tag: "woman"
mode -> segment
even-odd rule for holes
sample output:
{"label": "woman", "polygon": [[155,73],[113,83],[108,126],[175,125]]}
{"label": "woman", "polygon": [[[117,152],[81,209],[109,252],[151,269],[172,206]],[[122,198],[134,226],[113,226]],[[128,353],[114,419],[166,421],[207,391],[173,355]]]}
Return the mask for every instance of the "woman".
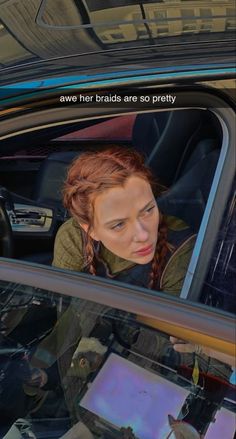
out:
{"label": "woman", "polygon": [[53,265],[60,268],[87,272],[93,275],[99,275],[130,283],[179,295],[191,255],[194,243],[194,237],[187,226],[181,221],[173,217],[165,218],[158,209],[155,197],[160,194],[160,187],[156,184],[150,171],[146,166],[143,159],[135,150],[114,146],[107,149],[95,152],[87,152],[80,155],[74,162],[69,170],[64,189],[64,204],[73,218],[62,225],[57,234],[55,243]]}

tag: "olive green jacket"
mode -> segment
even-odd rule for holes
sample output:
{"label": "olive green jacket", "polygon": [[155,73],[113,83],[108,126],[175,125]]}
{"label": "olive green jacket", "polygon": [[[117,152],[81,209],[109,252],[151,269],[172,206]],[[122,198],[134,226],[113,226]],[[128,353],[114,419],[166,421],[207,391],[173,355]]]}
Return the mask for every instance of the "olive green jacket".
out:
{"label": "olive green jacket", "polygon": [[[160,284],[160,289],[174,295],[179,295],[182,287],[183,281],[185,277],[191,256],[195,240],[195,236],[190,234],[189,229],[184,222],[174,217],[165,217],[168,228],[168,241],[173,248],[173,252],[170,252],[169,258],[161,277]],[[82,243],[82,235],[81,228],[74,219],[69,219],[59,229],[55,240],[53,266],[60,268],[81,272],[86,271],[83,254]],[[119,278],[120,273],[128,271],[133,267],[139,265],[121,258],[115,255],[110,251],[101,245],[99,253],[99,257],[105,262],[109,269],[110,273],[114,279],[123,280]]]}

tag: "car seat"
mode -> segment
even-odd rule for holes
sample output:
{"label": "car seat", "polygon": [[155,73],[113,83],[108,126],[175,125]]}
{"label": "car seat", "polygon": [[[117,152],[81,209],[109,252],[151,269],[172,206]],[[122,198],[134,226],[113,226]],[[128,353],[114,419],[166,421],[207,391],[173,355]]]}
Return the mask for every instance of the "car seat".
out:
{"label": "car seat", "polygon": [[133,128],[132,141],[134,148],[144,154],[146,158],[146,162],[150,167],[153,172],[164,185],[169,186],[172,184],[183,153],[187,145],[194,147],[196,142],[188,143],[191,138],[200,130],[202,124],[203,112],[200,110],[189,109],[187,110],[178,110],[150,113],[137,115]]}
{"label": "car seat", "polygon": [[163,193],[157,200],[158,205],[161,211],[165,214],[175,216],[185,221],[192,229],[194,233],[198,232],[205,209],[219,157],[220,150],[216,149],[212,149],[209,153],[205,155],[199,160],[197,160],[198,153],[208,149],[210,145],[214,146],[214,142],[207,139],[204,141],[200,142],[185,168],[182,175],[174,185]]}
{"label": "car seat", "polygon": [[[161,173],[160,178],[165,183],[169,183],[180,159],[183,146],[187,141],[191,135],[200,125],[200,110],[184,110],[182,111],[172,111],[137,115],[133,128],[132,139],[133,146],[147,157],[147,162],[157,175]],[[39,170],[33,194],[33,199],[40,203],[52,206],[59,209],[62,208],[61,197],[61,191],[68,167],[74,158],[79,155],[79,151],[69,151],[67,152],[59,152],[50,154],[44,161]],[[169,153],[172,157],[171,161],[165,156]],[[178,128],[179,136],[176,135],[176,126]],[[173,139],[175,143],[175,147],[173,152]],[[162,160],[166,162],[162,166]],[[169,170],[171,166],[174,170]],[[163,166],[165,169],[163,173]]]}
{"label": "car seat", "polygon": [[60,209],[62,208],[62,196],[61,192],[64,180],[65,180],[68,167],[71,163],[80,153],[79,151],[69,151],[65,152],[59,152],[50,154],[44,161],[39,170],[37,177],[35,188],[33,194],[33,199],[42,204],[48,205],[55,208]]}
{"label": "car seat", "polygon": [[[153,172],[164,185],[169,186],[177,179],[186,161],[191,154],[196,144],[196,137],[202,126],[203,113],[206,114],[201,110],[193,110],[168,111],[142,114],[137,116],[133,127],[132,142],[135,149],[143,153],[147,158],[146,163],[149,165]],[[33,195],[33,199],[40,203],[45,204],[62,210],[61,191],[66,175],[67,169],[73,159],[79,155],[80,151],[69,151],[67,152],[59,152],[50,154],[44,161],[39,170]],[[182,160],[183,150],[185,153],[186,160]],[[205,151],[206,145],[202,149],[205,155],[209,150]]]}

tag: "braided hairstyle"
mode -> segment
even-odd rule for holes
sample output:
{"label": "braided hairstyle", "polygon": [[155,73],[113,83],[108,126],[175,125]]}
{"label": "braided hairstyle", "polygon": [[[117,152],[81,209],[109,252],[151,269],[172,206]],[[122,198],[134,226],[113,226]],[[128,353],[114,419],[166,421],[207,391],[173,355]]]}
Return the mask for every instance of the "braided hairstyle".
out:
{"label": "braided hairstyle", "polygon": [[[149,168],[144,164],[144,158],[134,149],[113,145],[105,149],[81,153],[78,158],[74,160],[69,170],[63,191],[63,201],[66,208],[79,224],[88,224],[88,229],[86,233],[82,228],[84,265],[92,275],[96,275],[96,259],[98,255],[94,240],[90,236],[90,232],[93,224],[94,212],[94,203],[96,196],[108,189],[125,185],[127,179],[131,176],[136,176],[145,180],[151,185],[154,195],[157,196],[161,193],[161,186],[156,183]],[[149,288],[154,289],[158,287],[161,274],[163,270],[168,250],[167,237],[167,227],[161,214],[159,228],[159,232],[155,255],[154,255],[150,277]]]}

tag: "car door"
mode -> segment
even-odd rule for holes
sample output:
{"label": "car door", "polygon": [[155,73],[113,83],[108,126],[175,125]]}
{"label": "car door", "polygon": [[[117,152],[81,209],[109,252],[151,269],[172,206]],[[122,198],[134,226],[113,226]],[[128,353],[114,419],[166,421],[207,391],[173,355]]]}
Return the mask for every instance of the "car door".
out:
{"label": "car door", "polygon": [[46,438],[130,438],[149,439],[169,437],[172,431],[184,437],[230,438],[234,435],[235,401],[233,379],[234,347],[234,318],[229,314],[217,311],[208,307],[130,285],[80,274],[13,260],[1,259],[0,274],[1,325],[0,372],[1,437],[8,438],[27,437]]}
{"label": "car door", "polygon": [[[1,281],[2,342],[1,351],[1,395],[2,437],[13,434],[11,428],[38,437],[61,437],[68,433],[70,439],[83,429],[88,437],[124,437],[132,434],[130,427],[137,438],[152,439],[170,435],[171,430],[209,437],[233,437],[232,423],[234,408],[232,373],[234,334],[233,330],[234,320],[230,315],[156,292],[70,272],[63,272],[17,261],[1,259],[0,277]],[[220,122],[223,133],[219,159],[199,231],[193,254],[181,294],[183,298],[198,300],[201,294],[235,171],[234,163],[235,153],[234,143],[235,113],[218,97],[200,90],[181,94],[174,86],[172,90],[180,100],[179,107],[199,108],[213,108]],[[82,119],[113,114],[122,111],[112,107],[107,110],[103,108],[60,108],[49,107],[44,110],[38,107],[32,112],[9,117],[1,122],[1,139],[7,149],[7,140],[18,141],[22,132],[38,132],[45,126],[73,123]],[[97,408],[93,406],[97,394],[100,402]],[[125,113],[133,110],[127,106]],[[164,390],[159,393],[160,385]],[[217,423],[211,422],[216,417]]]}

